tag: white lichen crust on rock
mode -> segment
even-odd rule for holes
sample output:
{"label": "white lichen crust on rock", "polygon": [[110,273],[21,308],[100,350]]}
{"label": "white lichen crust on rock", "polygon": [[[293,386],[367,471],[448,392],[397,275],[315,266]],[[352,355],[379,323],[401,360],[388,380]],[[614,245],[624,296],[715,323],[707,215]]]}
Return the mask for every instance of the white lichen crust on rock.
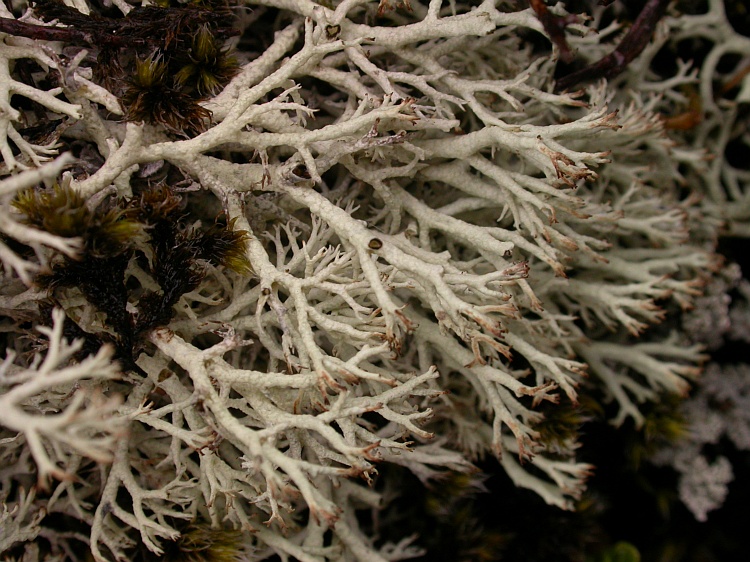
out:
{"label": "white lichen crust on rock", "polygon": [[[73,56],[59,43],[4,36],[0,46],[0,149],[5,163],[0,191],[0,257],[4,265],[0,303],[9,350],[0,369],[0,549],[46,541],[54,555],[78,556],[71,545],[87,544],[95,560],[127,560],[136,547],[158,556],[190,520],[242,531],[251,560],[277,556],[306,562],[400,560],[419,554],[418,541],[384,542],[364,532],[357,514],[384,507],[373,484],[383,463],[404,465],[425,483],[447,470],[471,472],[477,459],[494,454],[516,486],[532,489],[550,504],[572,510],[593,467],[576,459],[576,435],[555,444],[542,439],[540,404],[575,407],[581,393],[595,393],[614,405],[612,423],[643,423],[642,404],[666,393],[686,395],[706,356],[676,330],[648,331],[690,305],[719,263],[713,251],[720,220],[729,218],[736,233],[748,227],[739,208],[726,213],[727,203],[748,196],[724,189],[721,158],[709,158],[717,132],[706,129],[692,145],[665,130],[665,117],[686,101],[683,86],[697,84],[703,98],[711,79],[683,64],[669,81],[648,72],[654,46],[612,83],[598,82],[569,93],[554,93],[555,52],[543,56],[524,39],[544,32],[532,9],[510,11],[505,2],[420,2],[248,0],[237,16],[244,38],[257,26],[278,25],[260,52],[243,52],[244,39],[235,40],[239,71],[220,93],[201,103],[212,114],[209,127],[191,138],[180,138],[156,124],[122,121],[117,97],[93,81],[91,58]],[[79,242],[26,226],[10,203],[20,189],[55,180],[92,201],[134,197],[132,182],[162,168],[180,171],[187,209],[223,209],[232,228],[248,232],[249,276],[208,265],[204,281],[181,297],[169,323],[149,331],[132,368],[109,360],[110,346],[82,360],[71,360],[80,348],[60,332],[65,313],[93,332],[107,333],[106,317],[75,291],[57,305],[54,326],[38,328],[48,339],[22,342],[23,324],[49,296],[32,282],[60,254],[76,256]],[[59,135],[95,146],[102,163],[84,174],[63,172],[69,157],[52,158],[55,146],[33,146],[20,137],[19,95],[70,121]],[[592,33],[597,19],[569,26],[572,47],[594,58],[607,53],[612,30]],[[14,59],[31,59],[61,86],[42,92],[12,78]],[[653,44],[696,33],[697,17],[670,14],[660,26]],[[144,260],[131,260],[123,283],[158,291],[144,272]],[[60,514],[81,524],[70,534],[44,525],[45,514]],[[736,118],[736,107],[713,107],[708,114],[716,122]],[[707,18],[723,26],[714,0]],[[747,178],[730,169],[734,190]],[[69,3],[86,14],[90,7],[80,0]],[[731,44],[750,54],[736,33]],[[30,11],[22,19],[41,24]]]}

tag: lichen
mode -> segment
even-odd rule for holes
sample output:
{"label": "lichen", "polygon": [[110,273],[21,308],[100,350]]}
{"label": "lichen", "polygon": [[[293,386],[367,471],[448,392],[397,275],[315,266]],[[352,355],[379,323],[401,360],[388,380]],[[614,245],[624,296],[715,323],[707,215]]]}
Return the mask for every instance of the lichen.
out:
{"label": "lichen", "polygon": [[[481,460],[494,456],[509,479],[557,508],[575,509],[593,468],[580,454],[579,429],[595,412],[616,426],[650,427],[648,403],[670,403],[686,398],[708,356],[689,340],[681,318],[722,265],[716,249],[721,234],[748,235],[747,171],[730,158],[734,146],[745,146],[744,75],[740,63],[718,64],[724,53],[750,57],[750,41],[732,28],[721,0],[709,0],[705,12],[677,3],[643,21],[620,5],[512,6],[505,2],[249,0],[239,7],[212,1],[135,6],[123,0],[46,1],[0,8],[0,151],[5,162],[0,190],[0,259],[4,265],[0,306],[7,350],[0,377],[0,501],[7,506],[0,542],[13,557],[89,556],[98,561],[159,556],[193,536],[242,537],[238,549],[249,558],[392,561],[420,555],[419,536],[380,536],[370,514],[385,511],[387,465],[406,467],[425,487],[473,471]],[[560,81],[601,60],[617,62],[597,81]],[[647,34],[633,40],[626,21],[640,21]],[[678,59],[685,44],[695,49],[692,63]]]}

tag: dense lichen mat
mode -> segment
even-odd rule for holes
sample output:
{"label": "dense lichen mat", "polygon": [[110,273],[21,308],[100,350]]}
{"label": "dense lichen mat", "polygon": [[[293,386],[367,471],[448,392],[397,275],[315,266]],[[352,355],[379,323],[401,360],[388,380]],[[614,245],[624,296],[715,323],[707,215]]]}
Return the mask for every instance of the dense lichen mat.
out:
{"label": "dense lichen mat", "polygon": [[[9,560],[271,560],[328,561],[547,559],[636,559],[639,549],[604,523],[615,456],[634,474],[671,474],[671,480],[639,480],[663,515],[680,500],[699,522],[724,503],[739,451],[750,449],[750,368],[721,364],[715,354],[728,341],[748,341],[750,290],[741,268],[743,253],[724,250],[750,234],[747,110],[750,99],[750,24],[743,2],[521,2],[268,0],[131,3],[125,0],[16,0],[0,7],[0,320],[3,356],[0,374],[0,555]],[[487,515],[488,496],[499,516]]]}

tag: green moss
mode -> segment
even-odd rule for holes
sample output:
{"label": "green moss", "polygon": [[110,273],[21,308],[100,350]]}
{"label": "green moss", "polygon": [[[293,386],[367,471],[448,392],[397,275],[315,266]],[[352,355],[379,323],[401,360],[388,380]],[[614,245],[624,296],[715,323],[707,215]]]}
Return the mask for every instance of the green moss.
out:
{"label": "green moss", "polygon": [[221,529],[215,529],[203,524],[191,524],[181,535],[177,540],[165,544],[165,553],[158,559],[167,562],[232,562],[244,559],[243,554],[243,548],[242,533],[238,531]]}
{"label": "green moss", "polygon": [[660,399],[644,406],[642,410],[644,414],[644,423],[639,431],[632,432],[628,445],[627,452],[631,466],[635,471],[641,466],[642,462],[650,457],[659,449],[676,442],[687,435],[688,427],[686,421],[680,410],[683,399],[679,395],[664,393]]}
{"label": "green moss", "polygon": [[54,235],[67,238],[77,237],[82,239],[84,245],[83,254],[100,258],[110,257],[120,254],[130,247],[139,239],[143,238],[142,226],[127,209],[116,207],[102,210],[90,209],[83,198],[72,189],[57,185],[51,190],[28,189],[18,193],[12,205],[24,215],[24,222]]}
{"label": "green moss", "polygon": [[175,75],[175,83],[181,87],[194,92],[200,97],[216,94],[237,73],[238,65],[236,59],[229,55],[227,50],[222,48],[207,26],[202,26],[194,38],[187,59]]}
{"label": "green moss", "polygon": [[587,562],[640,562],[641,558],[640,553],[636,547],[628,542],[620,541],[600,553],[595,557],[591,558],[587,558]]}
{"label": "green moss", "polygon": [[126,121],[143,122],[162,127],[172,134],[190,137],[205,131],[212,115],[199,103],[226,85],[238,70],[238,65],[222,46],[225,40],[236,33],[232,27],[234,16],[227,3],[221,0],[205,0],[186,3],[161,1],[155,5],[135,7],[123,17],[110,17],[95,13],[85,14],[54,0],[37,0],[33,9],[42,21],[64,23],[73,42],[84,40],[98,50],[97,63],[93,71],[96,81],[120,97]]}
{"label": "green moss", "polygon": [[246,251],[247,242],[249,238],[249,232],[241,230],[235,230],[234,226],[237,219],[233,219],[227,224],[216,223],[200,235],[200,257],[217,266],[223,266],[242,275],[248,275],[253,271]]}
{"label": "green moss", "polygon": [[[208,263],[246,275],[252,271],[246,252],[248,233],[234,228],[234,221],[215,223],[207,228],[197,228],[186,224],[181,197],[166,185],[160,185],[129,201],[118,199],[98,208],[90,208],[82,197],[72,190],[58,186],[51,190],[27,190],[19,193],[13,203],[26,223],[59,236],[81,238],[83,247],[76,257],[58,256],[52,260],[50,268],[36,278],[37,285],[50,291],[51,304],[64,306],[72,291],[82,296],[104,319],[104,330],[96,334],[88,334],[69,317],[68,330],[89,342],[114,345],[125,369],[138,371],[135,361],[147,334],[154,328],[168,324],[174,315],[174,306],[183,295],[197,288],[205,277]],[[159,287],[156,292],[139,286],[126,286],[126,272],[131,260],[137,260]],[[153,69],[143,71],[152,74]]]}
{"label": "green moss", "polygon": [[162,125],[170,132],[180,135],[193,136],[204,131],[211,116],[210,112],[198,104],[191,95],[172,85],[172,78],[167,65],[160,54],[155,53],[143,60],[136,60],[135,71],[121,99],[125,112],[126,121],[146,122],[155,125]]}
{"label": "green moss", "polygon": [[540,410],[545,416],[541,421],[534,425],[534,429],[539,433],[538,442],[544,445],[547,450],[552,452],[559,451],[565,451],[569,449],[569,443],[578,441],[580,429],[585,422],[589,421],[600,408],[596,401],[587,395],[583,394],[579,397],[580,402],[576,405],[569,402],[554,404],[545,403],[541,405]]}

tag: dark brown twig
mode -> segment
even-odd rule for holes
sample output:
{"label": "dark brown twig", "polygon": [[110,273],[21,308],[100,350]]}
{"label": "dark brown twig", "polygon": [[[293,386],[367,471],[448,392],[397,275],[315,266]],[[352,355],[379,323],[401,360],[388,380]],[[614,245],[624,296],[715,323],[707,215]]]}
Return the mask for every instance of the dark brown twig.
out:
{"label": "dark brown twig", "polygon": [[564,91],[581,82],[604,78],[611,79],[624,71],[628,64],[640,54],[649,42],[657,25],[671,0],[648,0],[643,9],[621,42],[613,52],[592,64],[580,70],[567,75],[557,81],[555,91]]}
{"label": "dark brown twig", "polygon": [[107,49],[115,49],[147,46],[151,48],[166,49],[183,34],[190,42],[201,26],[209,25],[217,39],[224,39],[237,33],[231,29],[231,12],[227,9],[211,10],[190,6],[176,8],[136,7],[124,18],[111,18],[93,14],[86,15],[55,0],[37,0],[34,5],[35,12],[45,21],[55,21],[67,27],[38,25],[7,18],[0,18],[0,32],[43,41],[61,41],[75,45],[86,45]]}
{"label": "dark brown twig", "polygon": [[573,61],[573,53],[565,38],[565,29],[569,24],[578,22],[578,18],[574,15],[568,15],[563,17],[552,14],[543,0],[529,0],[530,5],[535,12],[552,42],[557,46],[560,52],[560,59],[568,64]]}
{"label": "dark brown twig", "polygon": [[[73,44],[81,44],[83,43],[91,45],[98,43],[91,33],[71,28],[52,27],[37,25],[6,18],[0,18],[0,32],[15,36],[25,37],[32,39],[50,41],[62,41]],[[114,46],[123,46],[128,38],[112,36],[111,39],[122,43]]]}

